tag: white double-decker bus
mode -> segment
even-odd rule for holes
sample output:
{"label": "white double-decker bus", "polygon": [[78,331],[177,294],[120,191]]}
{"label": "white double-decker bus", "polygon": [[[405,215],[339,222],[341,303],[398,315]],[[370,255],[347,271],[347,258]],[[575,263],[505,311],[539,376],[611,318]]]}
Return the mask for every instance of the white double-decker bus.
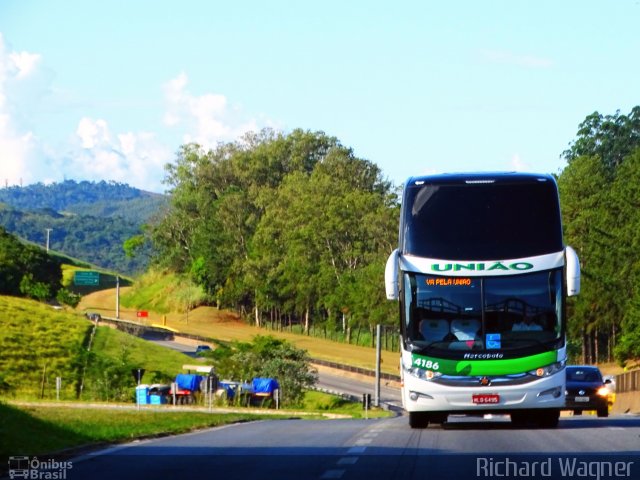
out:
{"label": "white double-decker bus", "polygon": [[387,299],[400,301],[402,399],[412,428],[425,428],[430,422],[443,423],[449,414],[509,413],[513,423],[556,427],[565,398],[566,328],[565,298],[580,293],[580,272],[578,259],[573,249],[564,245],[557,186],[553,176],[513,173],[483,173],[479,174],[451,174],[410,178],[404,188],[401,212],[398,249],[391,253],[386,265],[385,278]]}

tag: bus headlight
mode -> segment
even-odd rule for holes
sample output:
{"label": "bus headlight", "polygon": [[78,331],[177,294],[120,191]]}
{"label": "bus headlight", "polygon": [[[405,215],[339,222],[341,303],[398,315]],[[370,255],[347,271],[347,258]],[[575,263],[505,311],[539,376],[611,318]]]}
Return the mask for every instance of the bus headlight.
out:
{"label": "bus headlight", "polygon": [[414,377],[424,380],[431,380],[438,377],[442,375],[441,373],[430,370],[425,370],[415,367],[408,367],[404,367],[406,373]]}
{"label": "bus headlight", "polygon": [[564,362],[557,362],[552,364],[551,364],[544,367],[540,367],[534,370],[529,371],[528,374],[539,377],[544,377],[552,375],[561,371],[564,367]]}

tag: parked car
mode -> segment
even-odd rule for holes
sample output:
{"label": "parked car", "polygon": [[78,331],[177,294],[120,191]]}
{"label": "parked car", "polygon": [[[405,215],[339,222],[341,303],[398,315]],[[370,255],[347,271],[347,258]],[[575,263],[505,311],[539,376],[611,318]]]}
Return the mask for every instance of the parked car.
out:
{"label": "parked car", "polygon": [[609,387],[611,380],[604,380],[600,371],[596,366],[584,366],[566,366],[566,391],[565,406],[567,410],[572,410],[575,415],[579,415],[584,411],[595,410],[598,417],[608,417],[608,411],[609,395],[612,393]]}

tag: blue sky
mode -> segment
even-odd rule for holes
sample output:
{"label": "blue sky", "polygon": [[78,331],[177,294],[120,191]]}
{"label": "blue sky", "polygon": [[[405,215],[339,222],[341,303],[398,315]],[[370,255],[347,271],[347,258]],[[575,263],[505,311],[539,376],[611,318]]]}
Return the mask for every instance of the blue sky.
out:
{"label": "blue sky", "polygon": [[380,167],[389,180],[400,185],[408,175],[467,170],[526,170],[558,174],[565,165],[560,156],[576,135],[578,125],[589,113],[629,113],[640,101],[640,0],[486,1],[254,1],[152,1],[0,0],[0,186],[64,180],[113,180],[162,193],[164,169],[182,143],[196,141],[206,147],[238,139],[244,132],[269,127],[286,132],[296,128],[324,131]]}

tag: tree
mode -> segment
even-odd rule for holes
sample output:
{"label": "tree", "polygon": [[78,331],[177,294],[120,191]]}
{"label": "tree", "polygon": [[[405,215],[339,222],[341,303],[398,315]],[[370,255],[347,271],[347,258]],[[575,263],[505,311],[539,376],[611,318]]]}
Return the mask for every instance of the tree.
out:
{"label": "tree", "polygon": [[295,406],[301,404],[305,391],[315,385],[317,378],[317,373],[310,367],[310,360],[306,351],[299,349],[285,340],[275,338],[271,336],[262,336],[258,335],[250,342],[235,342],[231,347],[220,347],[208,354],[212,359],[218,374],[223,377],[247,381],[257,377],[275,378],[279,383],[281,390],[281,403],[285,406]]}
{"label": "tree", "polygon": [[[239,142],[224,144],[206,152],[197,145],[182,146],[175,164],[169,165],[167,181],[172,187],[170,212],[152,233],[158,252],[157,262],[182,273],[187,273],[205,289],[218,306],[233,307],[254,317],[256,324],[260,324],[264,314],[293,322],[302,321],[307,332],[314,322],[334,316],[347,306],[348,295],[342,279],[349,277],[368,282],[371,288],[382,289],[382,279],[356,275],[357,271],[373,262],[383,264],[395,241],[398,209],[396,200],[378,167],[368,161],[355,157],[352,151],[324,133],[295,130],[287,135],[265,130],[257,134],[248,134]],[[366,313],[358,321],[367,324]]]}
{"label": "tree", "polygon": [[0,226],[0,294],[20,296],[22,295],[37,299],[42,301],[56,295],[61,286],[62,273],[60,261],[50,256],[43,250],[36,247],[22,244],[16,237],[10,234]]}
{"label": "tree", "polygon": [[634,107],[628,117],[619,113],[605,116],[595,113],[589,116],[580,124],[577,138],[564,154],[569,163],[558,178],[562,206],[566,242],[578,250],[583,271],[582,290],[580,296],[570,304],[569,341],[582,346],[582,362],[594,362],[611,359],[613,351],[621,363],[631,358],[633,349],[628,348],[637,336],[638,285],[640,281],[640,265],[636,260],[640,239],[640,157],[640,107]]}
{"label": "tree", "polygon": [[620,320],[616,325],[615,333],[619,343],[616,349],[616,359],[621,363],[631,359],[640,358],[640,349],[633,346],[640,336],[640,260],[637,254],[640,249],[640,147],[633,154],[628,156],[616,171],[616,175],[610,190],[610,201],[606,212],[611,218],[611,230],[613,237],[612,250],[615,254],[616,300],[614,304],[616,314]]}
{"label": "tree", "polygon": [[624,159],[635,151],[640,145],[640,106],[635,106],[628,116],[620,114],[619,110],[613,115],[604,116],[596,111],[587,117],[579,126],[576,140],[570,143],[570,147],[563,154],[570,164],[574,159],[583,156],[598,156],[607,169],[609,174],[613,174],[616,168],[623,163]]}

